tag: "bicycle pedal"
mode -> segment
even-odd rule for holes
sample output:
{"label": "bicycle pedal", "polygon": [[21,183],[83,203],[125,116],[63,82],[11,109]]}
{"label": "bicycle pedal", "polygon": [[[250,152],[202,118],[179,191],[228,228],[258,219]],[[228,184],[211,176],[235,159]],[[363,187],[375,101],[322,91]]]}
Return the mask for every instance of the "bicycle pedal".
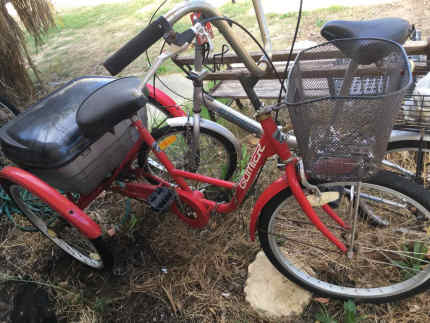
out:
{"label": "bicycle pedal", "polygon": [[170,207],[175,198],[176,195],[174,190],[166,187],[158,187],[155,191],[150,194],[147,201],[153,211],[157,213],[161,213],[167,211]]}
{"label": "bicycle pedal", "polygon": [[312,206],[321,206],[329,203],[338,200],[340,196],[339,192],[335,191],[331,192],[323,192],[318,196],[313,194],[311,195],[306,195],[307,199],[311,205]]}

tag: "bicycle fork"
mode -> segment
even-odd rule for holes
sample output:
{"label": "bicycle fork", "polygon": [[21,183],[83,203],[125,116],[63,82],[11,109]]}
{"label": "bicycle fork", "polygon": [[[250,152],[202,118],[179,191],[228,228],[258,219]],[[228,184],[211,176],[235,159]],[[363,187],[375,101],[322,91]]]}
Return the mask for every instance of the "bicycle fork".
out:
{"label": "bicycle fork", "polygon": [[[299,182],[296,168],[297,158],[293,157],[286,142],[282,140],[282,136],[280,136],[280,132],[270,114],[265,114],[257,116],[262,125],[265,134],[273,134],[266,137],[273,149],[286,164],[286,177],[288,185],[300,206],[312,223],[316,226],[319,231],[343,252],[347,252],[347,248],[326,226],[321,220],[313,208],[310,202],[303,191],[302,186]],[[322,205],[322,209],[344,229],[350,229],[338,216],[327,203],[326,205]],[[303,182],[307,183],[304,178]]]}
{"label": "bicycle fork", "polygon": [[[291,162],[287,165],[286,170],[288,185],[300,206],[310,220],[317,228],[327,238],[343,252],[347,252],[346,246],[329,230],[316,213],[308,199],[305,195],[301,185],[298,180],[296,171],[295,162]],[[350,229],[338,216],[327,203],[326,205],[322,205],[322,209],[342,227],[345,229]]]}

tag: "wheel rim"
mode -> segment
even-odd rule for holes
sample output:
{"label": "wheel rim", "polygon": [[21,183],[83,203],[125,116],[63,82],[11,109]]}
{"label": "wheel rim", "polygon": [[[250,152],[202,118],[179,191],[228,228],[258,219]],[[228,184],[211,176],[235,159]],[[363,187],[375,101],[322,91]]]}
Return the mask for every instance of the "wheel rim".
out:
{"label": "wheel rim", "polygon": [[[93,268],[103,268],[103,263],[100,255],[92,243],[86,238],[74,227],[70,225],[64,220],[44,202],[21,186],[12,184],[9,189],[11,196],[25,216],[39,231],[64,251],[79,261]],[[30,198],[37,206],[37,208],[26,203]]]}
{"label": "wheel rim", "polygon": [[[390,189],[371,184],[363,183],[363,193],[384,198],[396,203],[406,205],[404,208],[364,199],[367,206],[378,216],[388,221],[389,225],[373,225],[363,212],[358,222],[358,232],[354,244],[356,249],[352,259],[341,253],[311,224],[292,195],[277,207],[268,225],[268,241],[274,256],[284,269],[297,280],[301,281],[316,291],[327,292],[347,298],[366,299],[383,298],[407,292],[417,287],[430,278],[430,262],[427,255],[430,247],[429,213],[422,205],[404,195]],[[330,229],[348,245],[349,239],[348,234],[335,229],[335,223],[320,209],[314,209]],[[347,210],[349,204],[344,194],[341,200],[341,205],[335,210],[341,218],[349,217]],[[347,183],[332,183],[326,187],[343,185]],[[423,249],[418,249],[414,242],[418,242]]]}

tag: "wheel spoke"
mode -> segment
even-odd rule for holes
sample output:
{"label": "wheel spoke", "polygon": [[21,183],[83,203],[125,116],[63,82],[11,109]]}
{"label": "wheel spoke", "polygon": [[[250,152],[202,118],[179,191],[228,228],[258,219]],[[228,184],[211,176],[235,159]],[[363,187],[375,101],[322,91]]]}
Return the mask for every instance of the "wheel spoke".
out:
{"label": "wheel spoke", "polygon": [[[12,184],[9,188],[9,193],[11,197],[16,203],[26,218],[42,233],[49,239],[64,251],[76,259],[89,266],[95,268],[103,268],[103,261],[97,250],[87,238],[80,233],[78,229],[72,226],[60,216],[43,201],[19,185]],[[92,256],[97,254],[97,257]]]}

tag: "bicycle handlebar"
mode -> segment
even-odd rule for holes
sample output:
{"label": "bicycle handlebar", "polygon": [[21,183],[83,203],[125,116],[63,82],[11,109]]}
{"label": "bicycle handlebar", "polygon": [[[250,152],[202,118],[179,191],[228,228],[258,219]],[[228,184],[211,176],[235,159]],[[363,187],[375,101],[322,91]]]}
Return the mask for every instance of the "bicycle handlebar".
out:
{"label": "bicycle handlebar", "polygon": [[166,32],[170,31],[171,27],[168,21],[162,16],[150,24],[142,31],[118,50],[105,61],[103,65],[112,75],[116,75],[119,73],[139,56],[149,48],[157,41],[163,37]]}

